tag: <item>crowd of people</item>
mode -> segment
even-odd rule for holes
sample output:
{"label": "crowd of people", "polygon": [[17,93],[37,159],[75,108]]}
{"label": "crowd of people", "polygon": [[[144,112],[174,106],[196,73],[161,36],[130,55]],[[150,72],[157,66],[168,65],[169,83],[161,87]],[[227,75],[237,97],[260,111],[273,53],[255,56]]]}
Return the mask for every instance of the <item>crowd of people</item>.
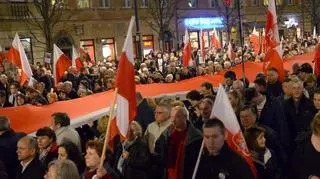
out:
{"label": "crowd of people", "polygon": [[[70,127],[70,119],[67,113],[57,112],[52,114],[50,126],[44,126],[36,131],[35,137],[11,129],[9,118],[0,114],[0,179],[35,179],[41,178],[52,179],[92,179],[96,178],[109,179],[191,179],[196,167],[195,179],[252,179],[254,175],[248,163],[227,144],[227,129],[219,118],[211,118],[211,114],[217,92],[210,82],[205,82],[196,90],[189,91],[184,99],[164,97],[154,98],[145,98],[138,92],[136,93],[137,113],[134,121],[130,125],[126,139],[122,140],[118,136],[109,143],[106,152],[103,154],[103,144],[109,118],[105,116],[96,121],[91,121],[84,125],[76,128]],[[243,133],[259,179],[320,179],[320,112],[320,98],[319,79],[313,75],[313,69],[309,63],[301,64],[294,64],[292,73],[287,73],[285,81],[280,81],[277,69],[271,68],[266,75],[259,73],[252,84],[238,76],[225,65],[224,86]],[[34,69],[34,78],[38,81],[33,87],[21,86],[8,77],[4,66],[0,66],[0,107],[28,105],[41,105],[85,96],[94,93],[102,92],[113,88],[116,63],[111,60],[82,68],[79,72],[71,66],[61,82],[54,86],[49,66],[44,67],[38,64]],[[143,63],[137,64],[136,83],[173,82],[199,75],[217,72],[216,64],[223,66],[213,54],[205,63],[203,73],[199,73],[200,65],[196,68],[180,68],[181,54],[176,57],[173,53],[166,55],[159,53],[155,57],[148,55]],[[300,53],[298,49],[315,46],[316,39],[301,43],[307,45],[299,47],[284,43],[284,55]],[[203,152],[199,156],[199,151],[203,146]],[[222,64],[229,62],[227,57]],[[207,68],[214,70],[207,73]]]}

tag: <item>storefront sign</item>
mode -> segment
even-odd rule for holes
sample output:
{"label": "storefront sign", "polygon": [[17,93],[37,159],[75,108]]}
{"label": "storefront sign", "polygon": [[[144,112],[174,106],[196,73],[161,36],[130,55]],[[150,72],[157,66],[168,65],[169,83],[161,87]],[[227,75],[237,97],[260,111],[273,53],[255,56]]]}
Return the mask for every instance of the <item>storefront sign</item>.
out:
{"label": "storefront sign", "polygon": [[186,27],[186,28],[197,29],[207,29],[218,28],[222,28],[224,26],[223,22],[223,18],[221,17],[205,17],[201,18],[188,18],[184,19],[184,23]]}

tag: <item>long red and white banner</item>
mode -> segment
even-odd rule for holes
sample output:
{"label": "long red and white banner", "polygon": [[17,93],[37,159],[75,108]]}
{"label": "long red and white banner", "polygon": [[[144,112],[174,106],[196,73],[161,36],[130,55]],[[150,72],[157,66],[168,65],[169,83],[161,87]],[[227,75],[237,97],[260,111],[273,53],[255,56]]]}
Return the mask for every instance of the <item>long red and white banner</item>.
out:
{"label": "long red and white banner", "polygon": [[[13,107],[0,109],[0,115],[7,116],[11,121],[11,127],[16,131],[28,133],[32,133],[41,127],[45,126],[49,126],[51,119],[51,114],[55,112],[65,112],[71,117],[71,125],[78,126],[90,120],[95,120],[104,115],[106,115],[114,97],[113,91],[109,91],[100,93],[77,99],[67,101],[63,101],[44,106],[33,106],[29,105],[17,107]],[[209,75],[201,76],[175,83],[165,84],[159,84],[137,85],[137,91],[139,91],[146,97],[153,97],[163,95],[170,95],[185,92],[194,89],[198,89],[203,82],[209,82],[216,86],[223,82],[224,78],[223,77],[224,71],[216,75]],[[306,62],[311,64],[314,58],[315,52],[297,56],[296,56],[284,62],[285,69],[291,71],[293,63],[297,63],[301,64]],[[245,65],[245,70],[246,76],[250,82],[254,80],[257,73],[262,71],[262,63],[246,62]],[[242,69],[241,64],[231,69],[237,74],[237,77],[242,77]]]}

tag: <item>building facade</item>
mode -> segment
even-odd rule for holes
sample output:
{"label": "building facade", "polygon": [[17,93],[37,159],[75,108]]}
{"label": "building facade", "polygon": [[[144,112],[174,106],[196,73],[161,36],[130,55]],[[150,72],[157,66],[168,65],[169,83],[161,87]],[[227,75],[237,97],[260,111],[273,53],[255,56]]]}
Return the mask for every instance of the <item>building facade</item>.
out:
{"label": "building facade", "polygon": [[[125,38],[130,18],[134,13],[134,0],[64,0],[65,12],[72,12],[71,16],[67,18],[61,18],[54,31],[54,42],[69,56],[71,56],[72,50],[72,46],[82,49],[88,53],[91,59],[98,60],[103,60],[109,57],[115,59],[120,55]],[[175,11],[175,15],[172,19],[172,35],[169,40],[169,45],[164,48],[169,49],[176,49],[182,44],[185,28],[189,28],[189,35],[195,49],[199,44],[199,33],[202,28],[205,33],[206,46],[210,45],[210,36],[213,28],[217,28],[221,36],[220,38],[225,41],[226,31],[225,15],[218,6],[218,0],[177,0],[177,5]],[[27,16],[26,9],[32,7],[32,0],[0,0],[0,45],[3,51],[8,50],[15,34],[17,32],[20,36],[28,57],[31,63],[39,62],[43,62],[47,53],[40,41],[44,40],[43,35],[39,31],[26,28],[24,21]],[[241,3],[241,12],[244,30],[247,34],[255,25],[260,30],[265,24],[265,14],[266,8],[264,0],[246,0]],[[143,19],[150,11],[148,8],[150,0],[137,0],[140,26],[142,51],[145,54],[151,50],[155,50],[159,49],[159,44],[158,35]],[[279,4],[284,3],[285,5],[278,10],[285,21],[289,21],[304,31],[311,31],[310,19],[304,14],[300,4],[297,0],[277,0]],[[235,8],[233,8],[232,17],[234,22],[229,27],[233,33],[231,37],[237,39],[237,21]],[[134,35],[133,42],[136,49],[135,37]],[[231,6],[234,7],[236,2],[231,2]],[[49,0],[53,3],[59,0]]]}

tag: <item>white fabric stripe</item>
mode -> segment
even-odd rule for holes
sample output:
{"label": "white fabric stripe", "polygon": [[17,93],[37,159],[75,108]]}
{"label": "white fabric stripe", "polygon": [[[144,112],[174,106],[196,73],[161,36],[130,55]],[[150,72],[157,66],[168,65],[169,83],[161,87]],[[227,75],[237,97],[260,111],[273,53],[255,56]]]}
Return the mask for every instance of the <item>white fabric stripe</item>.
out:
{"label": "white fabric stripe", "polygon": [[117,125],[120,132],[123,136],[126,136],[128,130],[129,124],[129,104],[128,100],[119,94],[117,94],[116,105],[117,103],[117,116],[116,121],[117,119]]}
{"label": "white fabric stripe", "polygon": [[133,65],[134,66],[133,48],[132,37],[132,30],[135,20],[134,16],[132,16],[130,22],[127,34],[124,45],[123,50],[123,52],[126,52],[126,56],[127,58]]}
{"label": "white fabric stripe", "polygon": [[58,47],[55,43],[53,46],[53,75],[56,82],[57,82],[56,69],[56,64],[59,59],[63,54],[63,53]]}
{"label": "white fabric stripe", "polygon": [[80,57],[75,47],[73,45],[72,47],[72,66],[75,67],[76,67],[76,59]]}
{"label": "white fabric stripe", "polygon": [[17,33],[16,32],[15,37],[12,43],[13,48],[14,48],[19,52],[21,64],[22,66],[22,70],[27,76],[29,80],[33,75],[30,65],[28,60],[24,49],[19,37]]}

